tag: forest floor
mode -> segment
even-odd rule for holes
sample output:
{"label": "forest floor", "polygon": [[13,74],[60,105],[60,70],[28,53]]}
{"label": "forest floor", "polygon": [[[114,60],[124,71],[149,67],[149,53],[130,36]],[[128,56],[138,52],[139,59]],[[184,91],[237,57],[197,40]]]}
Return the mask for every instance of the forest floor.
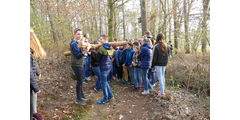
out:
{"label": "forest floor", "polygon": [[81,120],[79,119],[88,120],[116,120],[120,119],[125,120],[162,120],[160,119],[173,120],[191,119],[193,120],[206,119],[210,119],[210,102],[209,97],[200,98],[184,89],[179,88],[175,89],[170,89],[170,87],[166,85],[166,97],[160,99],[157,95],[157,91],[160,89],[157,81],[155,88],[155,91],[148,95],[141,95],[143,88],[139,91],[134,91],[132,86],[120,83],[114,79],[111,85],[112,90],[114,94],[114,99],[109,102],[109,104],[103,105],[97,104],[97,101],[102,99],[103,95],[102,91],[97,93],[93,90],[95,83],[96,77],[92,77],[92,79],[87,85],[83,83],[83,90],[86,97],[88,97],[87,105],[83,106],[75,104],[76,94],[76,80],[73,79],[73,74],[72,70],[70,66],[70,61],[69,57],[64,57],[61,50],[57,52],[51,51],[53,52],[48,52],[48,56],[46,59],[38,60],[39,65],[42,73],[42,78],[38,82],[40,86],[42,92],[38,96],[38,112],[43,116],[45,120]]}

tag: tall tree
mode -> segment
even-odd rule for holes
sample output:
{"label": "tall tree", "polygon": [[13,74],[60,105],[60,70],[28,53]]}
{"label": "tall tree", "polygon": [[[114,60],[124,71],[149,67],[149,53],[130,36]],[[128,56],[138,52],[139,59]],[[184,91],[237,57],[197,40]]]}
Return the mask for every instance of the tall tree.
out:
{"label": "tall tree", "polygon": [[57,42],[58,41],[58,37],[56,32],[55,25],[53,21],[53,18],[51,8],[49,4],[49,0],[45,0],[45,1],[47,8],[48,15],[50,24],[51,26],[51,30],[53,37],[54,42]]}
{"label": "tall tree", "polygon": [[177,21],[178,23],[177,18],[177,4],[176,0],[173,0],[173,5],[172,3],[173,7],[173,11],[174,25],[174,46],[176,51],[178,48],[178,36],[177,38],[178,34],[178,30],[177,27],[178,29],[177,25],[178,27]]}
{"label": "tall tree", "polygon": [[141,12],[141,19],[142,31],[142,35],[144,35],[144,32],[147,31],[147,21],[146,8],[146,0],[140,0]]}
{"label": "tall tree", "polygon": [[122,11],[123,19],[123,40],[126,40],[126,31],[125,22],[125,18],[124,5],[124,0],[122,0],[122,5],[123,3],[122,7]]}
{"label": "tall tree", "polygon": [[185,49],[185,53],[189,54],[190,53],[189,40],[188,30],[189,24],[189,11],[187,11],[187,8],[190,8],[189,3],[187,6],[187,0],[184,0],[183,13],[184,11],[184,23],[185,37],[185,47],[184,47]]}
{"label": "tall tree", "polygon": [[203,0],[203,15],[202,30],[203,35],[202,38],[202,53],[206,53],[206,49],[207,35],[207,26],[208,14],[209,4],[210,0]]}

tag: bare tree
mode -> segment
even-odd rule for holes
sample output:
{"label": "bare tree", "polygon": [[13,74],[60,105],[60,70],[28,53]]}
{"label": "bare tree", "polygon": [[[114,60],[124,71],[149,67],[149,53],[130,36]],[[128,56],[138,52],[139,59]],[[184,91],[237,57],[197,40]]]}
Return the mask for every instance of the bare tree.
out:
{"label": "bare tree", "polygon": [[51,26],[51,30],[53,37],[54,42],[57,42],[58,41],[58,37],[56,33],[55,25],[53,21],[53,18],[50,6],[49,5],[49,0],[45,0],[45,2],[47,6],[48,15],[50,24]]}
{"label": "bare tree", "polygon": [[202,52],[205,53],[206,53],[206,49],[207,37],[207,26],[208,14],[209,4],[210,0],[203,0],[203,15],[202,30],[203,35],[202,38]]}
{"label": "bare tree", "polygon": [[140,0],[141,12],[141,19],[142,31],[142,35],[144,35],[144,32],[147,31],[147,20],[146,15],[147,17],[146,12],[146,0]]}

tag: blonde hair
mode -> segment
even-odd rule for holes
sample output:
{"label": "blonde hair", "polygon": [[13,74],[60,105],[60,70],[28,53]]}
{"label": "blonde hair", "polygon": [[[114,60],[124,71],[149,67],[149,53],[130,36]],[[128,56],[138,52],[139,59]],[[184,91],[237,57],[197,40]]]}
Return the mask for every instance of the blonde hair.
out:
{"label": "blonde hair", "polygon": [[46,57],[46,53],[42,46],[41,45],[40,41],[39,40],[34,32],[32,28],[30,28],[30,50],[31,50],[35,53],[33,54],[35,58],[45,58]]}

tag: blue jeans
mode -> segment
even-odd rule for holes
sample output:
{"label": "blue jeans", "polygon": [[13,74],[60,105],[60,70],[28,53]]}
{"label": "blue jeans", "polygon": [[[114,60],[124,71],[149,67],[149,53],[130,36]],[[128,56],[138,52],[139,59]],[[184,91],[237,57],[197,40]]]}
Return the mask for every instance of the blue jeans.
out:
{"label": "blue jeans", "polygon": [[165,84],[165,72],[166,66],[155,66],[157,72],[158,80],[159,80],[160,90],[161,94],[164,94]]}
{"label": "blue jeans", "polygon": [[90,75],[89,71],[90,73],[90,56],[86,56],[88,57],[84,58],[84,73],[85,77],[89,77]]}
{"label": "blue jeans", "polygon": [[92,67],[92,69],[94,73],[97,77],[98,79],[97,78],[95,88],[99,90],[100,88],[101,90],[101,85],[100,80],[101,76],[100,67],[98,66],[96,67]]}
{"label": "blue jeans", "polygon": [[142,68],[142,72],[144,83],[145,88],[146,92],[148,89],[152,89],[151,85],[150,85],[148,77],[147,77],[149,69],[146,69]]}
{"label": "blue jeans", "polygon": [[100,79],[102,87],[104,98],[106,100],[108,100],[109,97],[113,97],[113,94],[109,85],[107,81],[107,78],[111,70],[110,68],[109,70],[103,71],[101,71],[101,79]]}
{"label": "blue jeans", "polygon": [[108,75],[107,80],[108,82],[112,82],[113,76],[113,62],[112,64],[112,68],[111,66],[110,73]]}
{"label": "blue jeans", "polygon": [[140,87],[139,88],[142,86],[142,70],[143,69],[139,68],[134,67],[134,87],[136,88]]}
{"label": "blue jeans", "polygon": [[156,83],[155,71],[154,73],[152,70],[152,69],[149,70],[150,76],[152,79],[152,83],[151,81],[152,85]]}
{"label": "blue jeans", "polygon": [[82,85],[84,77],[83,72],[83,67],[72,66],[72,68],[77,78],[76,91],[77,100],[83,100],[80,98],[84,97],[83,90],[82,89]]}
{"label": "blue jeans", "polygon": [[129,65],[128,70],[128,74],[132,85],[133,83],[134,85],[135,80],[134,79],[134,67],[130,67]]}

